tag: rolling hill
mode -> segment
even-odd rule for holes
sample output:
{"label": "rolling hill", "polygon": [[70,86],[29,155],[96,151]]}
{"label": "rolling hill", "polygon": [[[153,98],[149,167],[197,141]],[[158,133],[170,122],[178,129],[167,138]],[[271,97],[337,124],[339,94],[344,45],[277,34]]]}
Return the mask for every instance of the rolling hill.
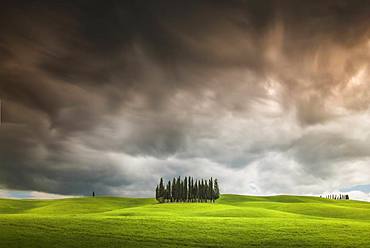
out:
{"label": "rolling hill", "polygon": [[215,203],[175,203],[157,204],[155,200],[150,198],[89,197],[54,200],[20,200],[0,199],[0,247],[160,247],[370,247],[370,203],[357,201],[332,200],[314,197],[294,196],[272,196],[266,197],[231,195],[224,195]]}

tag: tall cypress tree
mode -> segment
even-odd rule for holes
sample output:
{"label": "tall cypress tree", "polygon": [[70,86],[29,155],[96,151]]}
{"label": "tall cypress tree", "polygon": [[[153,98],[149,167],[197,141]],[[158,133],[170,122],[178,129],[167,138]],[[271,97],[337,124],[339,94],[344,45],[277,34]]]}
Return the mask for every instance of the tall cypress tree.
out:
{"label": "tall cypress tree", "polygon": [[187,187],[188,181],[187,177],[185,177],[184,182],[184,187],[183,185],[184,189],[184,200],[186,203],[188,196],[187,198],[188,191]]}
{"label": "tall cypress tree", "polygon": [[180,202],[183,202],[183,190],[184,192],[183,187],[183,182],[184,181],[180,180]]}
{"label": "tall cypress tree", "polygon": [[194,194],[193,192],[194,198],[194,202],[196,202],[197,196],[197,179],[194,180],[193,190]]}
{"label": "tall cypress tree", "polygon": [[203,202],[204,196],[204,185],[203,178],[200,182],[199,193],[200,202]]}
{"label": "tall cypress tree", "polygon": [[198,197],[198,201],[201,202],[202,200],[202,187],[201,180],[199,180],[198,183],[198,193],[199,191],[198,195],[199,193]]}
{"label": "tall cypress tree", "polygon": [[176,179],[174,178],[172,179],[172,183],[171,198],[171,202],[174,202],[176,198]]}
{"label": "tall cypress tree", "polygon": [[195,198],[195,202],[198,202],[199,196],[199,195],[198,180],[195,180],[194,191]]}
{"label": "tall cypress tree", "polygon": [[198,181],[196,178],[194,185],[194,201],[197,202],[198,200],[198,192],[199,194],[198,185]]}
{"label": "tall cypress tree", "polygon": [[180,177],[178,177],[176,183],[176,202],[179,202],[180,200],[180,192],[181,194],[180,189]]}
{"label": "tall cypress tree", "polygon": [[159,192],[158,197],[159,195],[159,201],[162,202],[163,202],[164,198],[165,189],[163,183],[163,178],[161,178],[160,181],[159,188]]}
{"label": "tall cypress tree", "polygon": [[164,194],[163,201],[166,202],[167,202],[168,196],[168,190],[167,186],[169,185],[166,185],[164,190]]}
{"label": "tall cypress tree", "polygon": [[157,184],[156,189],[155,195],[157,202],[159,199],[159,188]]}
{"label": "tall cypress tree", "polygon": [[204,180],[204,201],[207,202],[208,192],[208,188],[207,190],[208,185],[207,180]]}
{"label": "tall cypress tree", "polygon": [[193,177],[191,177],[190,186],[189,190],[190,194],[190,198],[191,200],[189,201],[193,202],[194,200],[194,190]]}
{"label": "tall cypress tree", "polygon": [[198,183],[197,178],[194,183],[194,190],[193,188],[194,194],[194,202],[197,202],[198,196],[198,186],[197,181]]}
{"label": "tall cypress tree", "polygon": [[213,182],[213,178],[211,177],[210,181],[209,179],[209,184],[210,198],[209,198],[211,202],[214,202],[214,191]]}
{"label": "tall cypress tree", "polygon": [[203,185],[204,189],[203,187],[203,196],[204,202],[207,202],[207,182],[208,181],[204,180]]}
{"label": "tall cypress tree", "polygon": [[219,198],[220,194],[218,183],[217,179],[215,179],[214,182],[214,192],[215,194],[214,199],[217,200]]}
{"label": "tall cypress tree", "polygon": [[169,179],[167,186],[167,201],[172,201],[171,194],[171,182]]}

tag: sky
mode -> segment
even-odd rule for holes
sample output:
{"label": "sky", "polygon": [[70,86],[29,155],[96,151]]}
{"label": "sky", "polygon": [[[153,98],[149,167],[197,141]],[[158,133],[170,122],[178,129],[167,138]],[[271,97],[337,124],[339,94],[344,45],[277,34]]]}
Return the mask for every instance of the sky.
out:
{"label": "sky", "polygon": [[151,197],[160,177],[167,179],[177,176],[192,176],[196,178],[218,178],[222,193],[261,195],[286,194],[311,195],[346,192],[354,199],[370,200],[370,81],[370,1],[247,1],[243,0],[131,1],[4,1],[0,10],[0,97],[2,101],[2,122],[0,128],[0,197],[36,198],[90,195],[93,190],[98,195]]}

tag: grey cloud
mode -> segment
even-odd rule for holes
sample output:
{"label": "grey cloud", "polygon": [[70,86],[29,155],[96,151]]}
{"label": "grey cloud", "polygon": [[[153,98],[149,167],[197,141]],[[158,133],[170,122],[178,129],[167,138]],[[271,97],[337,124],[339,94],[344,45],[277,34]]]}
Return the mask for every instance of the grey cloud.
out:
{"label": "grey cloud", "polygon": [[18,127],[0,126],[0,185],[12,189],[23,189],[65,194],[83,194],[92,190],[113,194],[138,192],[147,196],[158,177],[191,174],[198,176],[218,176],[224,180],[227,191],[233,190],[235,183],[224,175],[233,177],[242,172],[249,174],[245,182],[238,178],[245,192],[266,193],[297,192],[317,192],[318,188],[309,185],[315,183],[329,187],[322,179],[334,180],[337,170],[341,170],[352,161],[367,159],[367,139],[360,140],[357,134],[345,133],[349,125],[342,120],[357,116],[353,126],[366,133],[362,123],[367,121],[368,92],[368,34],[369,5],[361,1],[327,1],[300,3],[292,1],[193,1],[180,2],[168,1],[151,2],[143,1],[83,1],[56,3],[40,1],[8,1],[0,13],[0,95],[5,102],[4,116],[10,121],[23,124]]}

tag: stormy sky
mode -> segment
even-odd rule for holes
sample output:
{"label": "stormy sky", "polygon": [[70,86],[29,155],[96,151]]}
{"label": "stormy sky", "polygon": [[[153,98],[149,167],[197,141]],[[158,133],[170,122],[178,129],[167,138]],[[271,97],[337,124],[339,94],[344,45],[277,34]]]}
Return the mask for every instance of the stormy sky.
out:
{"label": "stormy sky", "polygon": [[0,196],[24,196],[22,192],[32,195],[84,195],[92,193],[131,196],[151,196],[159,177],[169,179],[174,176],[215,177],[219,179],[222,193],[253,194],[257,195],[280,194],[317,195],[332,192],[350,192],[357,199],[370,199],[370,2],[366,1],[270,1],[220,0],[168,1],[161,0],[87,1],[2,1],[0,11],[0,95],[2,102],[2,123],[0,127]]}

